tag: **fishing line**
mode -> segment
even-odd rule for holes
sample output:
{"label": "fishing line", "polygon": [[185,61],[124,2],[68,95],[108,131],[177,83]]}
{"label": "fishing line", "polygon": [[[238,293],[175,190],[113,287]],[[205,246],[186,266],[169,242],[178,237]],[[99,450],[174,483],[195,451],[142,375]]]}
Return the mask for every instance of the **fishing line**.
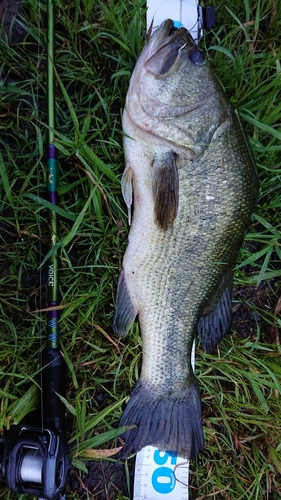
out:
{"label": "fishing line", "polygon": [[183,0],[180,0],[180,11],[179,20],[181,24],[183,21],[183,7],[182,3],[183,5]]}

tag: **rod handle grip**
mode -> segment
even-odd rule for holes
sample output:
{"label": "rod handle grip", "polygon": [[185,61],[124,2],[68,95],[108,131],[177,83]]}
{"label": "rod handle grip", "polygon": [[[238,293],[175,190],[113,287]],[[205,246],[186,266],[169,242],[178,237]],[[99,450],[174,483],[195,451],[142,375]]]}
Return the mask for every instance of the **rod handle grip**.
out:
{"label": "rod handle grip", "polygon": [[59,348],[47,348],[42,351],[42,364],[41,383],[42,391],[43,413],[43,421],[45,426],[56,427],[60,432],[64,432],[65,406],[56,393],[59,394],[65,398],[66,388],[66,364]]}

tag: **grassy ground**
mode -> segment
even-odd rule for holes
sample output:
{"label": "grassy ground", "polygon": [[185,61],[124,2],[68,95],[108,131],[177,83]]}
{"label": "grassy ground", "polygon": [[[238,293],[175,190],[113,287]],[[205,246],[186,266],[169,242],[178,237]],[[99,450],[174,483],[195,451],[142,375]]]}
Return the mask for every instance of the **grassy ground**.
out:
{"label": "grassy ground", "polygon": [[[141,344],[137,323],[128,338],[122,340],[113,334],[111,327],[118,275],[126,243],[128,229],[125,209],[120,192],[120,179],[123,169],[121,115],[130,74],[145,38],[145,3],[141,2],[82,0],[74,1],[56,0],[56,66],[59,78],[56,88],[57,124],[56,141],[60,162],[59,182],[60,278],[62,305],[60,326],[63,348],[68,367],[67,406],[67,436],[71,445],[76,472],[68,498],[125,499],[125,487],[120,494],[113,475],[105,481],[106,485],[90,483],[85,463],[90,457],[88,450],[112,448],[123,404],[138,376],[141,362]],[[218,24],[203,40],[220,81],[241,116],[255,156],[260,179],[259,200],[237,264],[235,276],[233,333],[223,341],[215,355],[206,355],[198,345],[196,367],[202,395],[206,452],[190,467],[191,499],[210,498],[236,500],[281,499],[281,385],[281,372],[279,335],[281,303],[280,236],[281,184],[280,66],[281,18],[280,3],[273,0],[221,2],[216,1]],[[39,267],[48,251],[48,227],[45,197],[46,175],[45,161],[46,127],[46,3],[32,0],[23,2],[17,33],[7,30],[0,43],[1,98],[0,103],[0,342],[0,428],[17,423],[37,405],[38,353],[44,341],[45,315],[40,310],[46,306],[46,265]],[[0,489],[0,498],[14,499],[2,482]],[[129,471],[125,469],[123,482],[129,481]]]}

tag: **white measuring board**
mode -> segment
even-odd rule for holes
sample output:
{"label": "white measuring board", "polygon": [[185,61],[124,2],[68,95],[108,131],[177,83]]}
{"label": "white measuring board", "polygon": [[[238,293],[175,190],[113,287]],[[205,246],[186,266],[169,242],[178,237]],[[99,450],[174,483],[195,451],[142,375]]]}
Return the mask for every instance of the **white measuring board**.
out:
{"label": "white measuring board", "polygon": [[178,457],[176,452],[161,451],[154,447],[150,446],[146,446],[141,451],[137,453],[135,469],[134,492],[134,500],[160,500],[165,498],[165,500],[188,500],[188,485],[189,463],[186,459]]}
{"label": "white measuring board", "polygon": [[[189,470],[189,463],[186,459],[179,456],[176,451],[162,451],[152,446],[146,446],[141,451],[136,454],[133,500],[189,500],[188,488]],[[153,22],[153,27],[160,25],[164,20],[168,18],[181,23],[189,30],[195,41],[200,37],[201,23],[201,11],[196,0],[147,0],[147,30]],[[195,365],[195,344],[194,342],[191,356],[193,369]]]}
{"label": "white measuring board", "polygon": [[198,40],[199,34],[202,28],[202,24],[201,20],[202,12],[197,0],[147,0],[147,16],[146,21],[148,30],[153,21],[153,28],[159,25],[166,19],[172,19],[173,21],[177,21],[184,25],[189,31],[196,42]]}

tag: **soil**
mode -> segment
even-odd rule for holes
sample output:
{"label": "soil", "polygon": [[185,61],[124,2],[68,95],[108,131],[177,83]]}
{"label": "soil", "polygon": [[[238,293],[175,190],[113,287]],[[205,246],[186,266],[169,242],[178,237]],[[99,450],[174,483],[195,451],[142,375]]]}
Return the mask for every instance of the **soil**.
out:
{"label": "soil", "polygon": [[[69,482],[69,489],[74,492],[78,492],[80,500],[86,500],[90,499],[101,500],[116,500],[117,496],[121,500],[123,496],[128,498],[132,498],[132,489],[134,474],[134,465],[135,459],[130,459],[126,467],[124,463],[105,461],[100,461],[88,462],[86,465],[89,472],[80,478],[76,471],[72,471]],[[127,481],[127,468],[128,466],[129,482],[129,487],[131,491],[129,491]]]}
{"label": "soil", "polygon": [[3,20],[3,28],[1,38],[5,39],[6,35],[14,43],[21,40],[25,32],[24,28],[17,22],[17,17],[15,16],[19,11],[21,4],[21,0],[0,0],[0,16],[1,24]]}

